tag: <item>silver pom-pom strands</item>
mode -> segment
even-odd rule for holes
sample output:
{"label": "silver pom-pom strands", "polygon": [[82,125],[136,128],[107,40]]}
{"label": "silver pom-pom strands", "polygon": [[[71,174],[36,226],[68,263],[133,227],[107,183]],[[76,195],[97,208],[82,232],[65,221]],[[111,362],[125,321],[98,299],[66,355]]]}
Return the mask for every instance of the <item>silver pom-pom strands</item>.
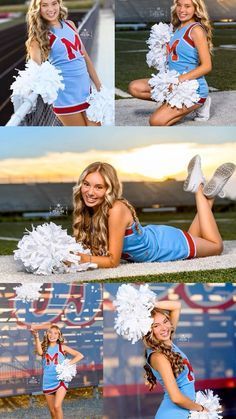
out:
{"label": "silver pom-pom strands", "polygon": [[89,120],[96,122],[100,122],[101,124],[106,126],[110,125],[114,125],[114,92],[102,85],[100,91],[92,90],[92,92],[88,98],[87,101],[90,105],[88,109],[86,110],[86,114]]}
{"label": "silver pom-pom strands", "polygon": [[26,64],[25,69],[26,70],[18,71],[18,76],[14,78],[16,79],[10,87],[13,91],[11,99],[16,108],[20,106],[29,96],[32,92],[40,95],[45,103],[52,104],[57,98],[59,89],[64,89],[63,78],[60,73],[62,72],[57,69],[51,64],[47,61],[46,61],[40,65],[33,60],[29,60]]}
{"label": "silver pom-pom strands", "polygon": [[40,295],[41,287],[44,285],[41,283],[25,283],[13,288],[15,290],[16,296],[11,300],[20,300],[26,303],[38,300],[40,298],[41,294]]}
{"label": "silver pom-pom strands", "polygon": [[148,84],[152,87],[151,94],[151,98],[155,101],[161,103],[167,102],[172,107],[176,107],[180,109],[184,106],[188,108],[198,103],[200,97],[197,92],[199,85],[198,80],[188,80],[183,82],[179,82],[178,78],[180,74],[174,70],[169,70],[167,60],[167,45],[170,40],[173,33],[171,25],[160,23],[152,26],[149,38],[147,42],[150,50],[146,57],[147,63],[149,67],[153,67],[160,72],[157,74],[153,74]]}
{"label": "silver pom-pom strands", "polygon": [[90,254],[89,249],[85,250],[80,243],[76,243],[75,239],[67,234],[67,231],[62,229],[63,228],[51,222],[44,224],[32,229],[32,232],[26,230],[27,234],[18,242],[18,249],[14,251],[14,259],[20,261],[28,272],[40,275],[48,275],[54,273],[72,273],[89,269],[98,267],[93,263],[80,263],[80,257],[74,253],[83,253]]}
{"label": "silver pom-pom strands", "polygon": [[67,359],[60,364],[59,364],[56,366],[57,378],[59,381],[64,381],[68,383],[69,382],[75,377],[77,372],[76,369],[76,364],[69,364],[70,361]]}
{"label": "silver pom-pom strands", "polygon": [[201,412],[191,411],[190,414],[189,419],[221,419],[224,417],[220,414],[222,413],[222,408],[220,404],[220,400],[218,395],[214,395],[212,390],[205,390],[205,392],[199,391],[196,394],[196,403],[198,403],[210,411],[206,413]]}
{"label": "silver pom-pom strands", "polygon": [[118,334],[132,341],[132,345],[140,339],[150,330],[153,320],[150,314],[155,305],[156,295],[149,288],[148,284],[144,285],[140,285],[139,289],[128,284],[124,284],[119,287],[114,304],[117,311],[117,316],[115,319],[115,329]]}

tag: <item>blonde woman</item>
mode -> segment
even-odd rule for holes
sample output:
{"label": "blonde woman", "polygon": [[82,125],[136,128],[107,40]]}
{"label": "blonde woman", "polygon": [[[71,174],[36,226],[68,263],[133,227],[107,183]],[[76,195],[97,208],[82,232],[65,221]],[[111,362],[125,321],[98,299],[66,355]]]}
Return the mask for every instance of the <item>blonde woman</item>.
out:
{"label": "blonde woman", "polygon": [[56,366],[64,361],[67,355],[74,357],[70,360],[70,364],[75,364],[83,359],[83,355],[76,350],[64,345],[64,339],[61,330],[57,325],[53,324],[49,328],[46,333],[42,342],[40,342],[38,331],[33,327],[30,328],[35,340],[35,346],[37,354],[42,357],[43,365],[43,390],[52,419],[63,419],[62,404],[68,388],[68,383],[63,381],[59,381],[57,377]]}
{"label": "blonde woman", "polygon": [[151,313],[153,321],[150,331],[145,335],[143,339],[146,349],[145,353],[146,361],[144,368],[146,372],[146,378],[151,391],[158,381],[165,388],[165,395],[163,400],[155,415],[155,419],[188,419],[190,410],[205,413],[209,411],[201,405],[195,402],[195,381],[193,369],[187,357],[173,342],[173,335],[177,327],[180,314],[181,306],[180,302],[164,301],[156,303]]}
{"label": "blonde woman", "polygon": [[197,213],[188,231],[183,231],[177,228],[163,225],[150,225],[143,227],[139,222],[135,211],[131,204],[123,197],[120,183],[114,168],[108,163],[95,162],[88,166],[82,173],[77,184],[74,188],[73,198],[74,204],[73,226],[75,239],[91,250],[92,255],[80,254],[82,262],[94,262],[101,268],[109,268],[118,266],[121,258],[133,262],[140,262],[171,261],[196,257],[201,257],[221,254],[223,248],[222,241],[212,210],[214,198],[222,189],[235,170],[235,165],[228,162],[217,169],[212,179],[204,186],[205,181],[200,166],[200,156],[195,156],[190,162],[188,168],[189,174],[184,185],[185,190],[195,193]]}
{"label": "blonde woman", "polygon": [[[205,114],[209,114],[210,100],[208,97],[208,87],[204,76],[211,71],[212,67],[211,59],[212,43],[212,33],[208,15],[204,0],[174,0],[173,5],[171,10],[172,14],[171,22],[174,28],[174,34],[168,45],[168,64],[169,70],[175,70],[180,74],[179,78],[179,82],[197,79],[199,85],[198,92],[200,99],[198,103],[188,108],[183,106],[180,110],[165,103],[154,112],[150,118],[150,125],[155,126],[170,126],[181,120],[185,116],[203,105]],[[129,86],[130,93],[135,97],[147,100],[151,100],[151,89],[147,79],[139,79],[131,82]]]}
{"label": "blonde woman", "polygon": [[92,62],[83,45],[73,22],[66,20],[67,14],[67,10],[61,0],[31,0],[27,15],[28,29],[28,38],[26,43],[27,53],[27,58],[30,58],[39,64],[47,60],[62,72],[63,82],[65,86],[64,90],[59,90],[58,96],[53,105],[54,112],[60,120],[64,126],[78,126],[99,125],[88,120],[85,110],[90,106],[86,101],[90,93],[90,79],[92,80],[97,90],[100,91],[101,85]]}

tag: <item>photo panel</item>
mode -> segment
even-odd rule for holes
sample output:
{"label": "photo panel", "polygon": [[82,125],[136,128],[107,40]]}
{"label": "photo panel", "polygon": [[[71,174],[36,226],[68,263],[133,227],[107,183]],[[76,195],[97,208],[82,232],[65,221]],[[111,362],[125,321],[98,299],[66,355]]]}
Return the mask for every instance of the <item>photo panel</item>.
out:
{"label": "photo panel", "polygon": [[116,0],[116,98],[116,125],[123,126],[209,126],[236,125],[235,114],[230,111],[235,108],[235,34],[236,6],[233,0],[223,2],[211,0],[188,2],[173,0]]}
{"label": "photo panel", "polygon": [[[55,391],[68,388],[63,405],[64,417],[88,417],[101,418],[103,410],[102,395],[103,369],[103,317],[102,304],[103,296],[101,283],[85,284],[40,283],[23,284],[15,283],[1,284],[0,292],[1,296],[0,301],[1,346],[0,350],[1,366],[1,409],[1,417],[7,418],[14,417],[48,417],[50,404],[50,399],[54,399]],[[74,370],[68,365],[70,361],[74,362]],[[64,373],[61,366],[65,363]]]}
{"label": "photo panel", "polygon": [[[219,396],[223,418],[232,418],[236,416],[235,393],[236,367],[234,354],[236,342],[235,337],[235,284],[229,283],[174,283],[164,283],[150,282],[146,283],[124,284],[119,283],[105,284],[104,289],[104,415],[105,419],[114,418],[139,418],[168,417],[168,415],[180,415],[179,417],[189,417],[190,411],[170,401],[171,387],[172,380],[169,371],[167,389],[163,400],[163,370],[154,384],[154,389],[150,391],[151,384],[147,380],[147,362],[152,363],[147,355],[152,351],[161,353],[161,341],[167,340],[168,322],[162,325],[156,324],[166,318],[164,312],[171,316],[174,307],[181,302],[181,313],[171,342],[172,352],[181,354],[186,369],[176,378],[178,387],[182,393],[194,400],[196,392],[211,389],[215,397]],[[155,296],[155,303],[147,305],[148,298],[144,299],[144,290],[146,286]],[[146,339],[146,347],[140,336],[150,336],[149,330],[160,334],[157,341]],[[154,315],[152,309],[154,304],[159,309],[164,307],[168,310]],[[151,321],[154,326],[150,325],[147,315],[148,310],[154,317]],[[172,353],[166,353],[166,357],[170,360]]]}

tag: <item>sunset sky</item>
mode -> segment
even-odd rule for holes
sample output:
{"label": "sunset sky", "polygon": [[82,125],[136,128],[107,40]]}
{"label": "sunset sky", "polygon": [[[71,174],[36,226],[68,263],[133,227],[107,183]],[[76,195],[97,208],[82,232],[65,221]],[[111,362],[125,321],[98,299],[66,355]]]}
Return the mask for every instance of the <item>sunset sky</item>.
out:
{"label": "sunset sky", "polygon": [[[131,128],[116,127],[116,131],[109,127],[101,129],[93,128],[80,129],[78,135],[78,128],[69,128],[65,129],[55,128],[12,128],[1,130],[4,135],[1,140],[0,171],[0,183],[31,182],[61,182],[76,181],[82,170],[90,163],[96,161],[105,161],[113,165],[117,170],[121,180],[163,180],[169,177],[173,177],[181,180],[185,178],[188,161],[196,154],[200,154],[202,158],[202,165],[206,178],[210,176],[218,165],[226,161],[236,161],[235,127],[224,128],[218,127],[214,129],[210,128],[176,127],[170,131],[163,128],[158,128],[158,138],[156,128]],[[229,185],[230,195],[236,195],[236,175]]]}

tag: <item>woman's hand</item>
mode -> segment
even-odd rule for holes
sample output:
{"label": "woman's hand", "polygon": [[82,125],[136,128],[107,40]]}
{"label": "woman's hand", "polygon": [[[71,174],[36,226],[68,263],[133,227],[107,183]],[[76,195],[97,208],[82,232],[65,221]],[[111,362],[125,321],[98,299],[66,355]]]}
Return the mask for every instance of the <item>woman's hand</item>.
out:
{"label": "woman's hand", "polygon": [[39,335],[38,331],[31,326],[30,330],[32,334],[34,337],[35,338],[39,337]]}
{"label": "woman's hand", "polygon": [[187,79],[185,74],[180,74],[182,75],[178,76],[178,79],[180,83],[181,83],[188,80],[189,79]]}

